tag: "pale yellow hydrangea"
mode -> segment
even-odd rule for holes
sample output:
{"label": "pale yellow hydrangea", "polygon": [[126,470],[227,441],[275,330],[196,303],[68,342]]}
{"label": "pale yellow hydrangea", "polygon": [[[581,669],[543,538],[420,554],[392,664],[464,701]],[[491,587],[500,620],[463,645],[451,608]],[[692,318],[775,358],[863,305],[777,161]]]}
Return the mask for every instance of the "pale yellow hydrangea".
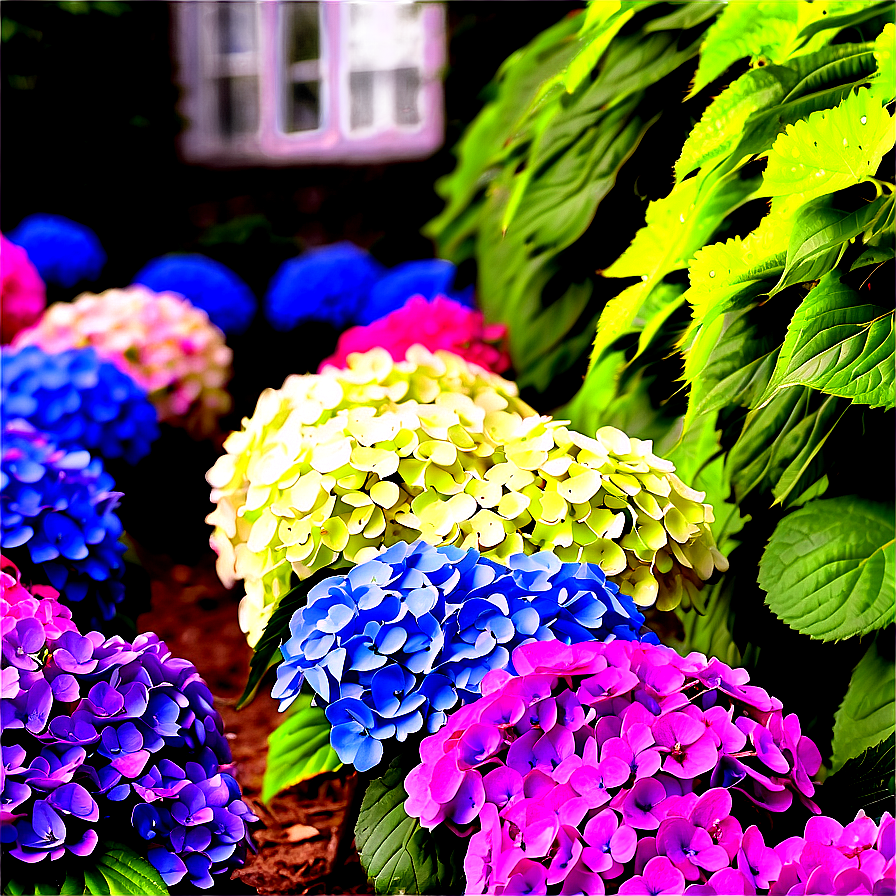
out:
{"label": "pale yellow hydrangea", "polygon": [[674,465],[652,454],[651,445],[606,426],[593,439],[567,429],[562,422],[539,416],[517,397],[515,385],[443,351],[434,355],[415,345],[398,364],[382,349],[350,356],[348,370],[288,378],[281,390],[265,390],[242,431],[228,437],[224,454],[207,475],[216,509],[208,516],[221,580],[229,586],[242,579],[247,593],[240,607],[240,623],[254,646],[294,571],[302,579],[320,568],[358,563],[375,556],[383,546],[422,538],[433,544],[472,547],[498,562],[519,551],[551,550],[563,560],[595,562],[642,606],[672,607],[726,562],[716,549],[710,531],[712,509],[674,475]]}

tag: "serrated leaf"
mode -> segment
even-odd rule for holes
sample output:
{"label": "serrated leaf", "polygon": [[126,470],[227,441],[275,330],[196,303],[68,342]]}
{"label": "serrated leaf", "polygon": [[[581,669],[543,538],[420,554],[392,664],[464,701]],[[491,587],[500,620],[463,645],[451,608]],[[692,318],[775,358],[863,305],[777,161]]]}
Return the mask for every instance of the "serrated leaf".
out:
{"label": "serrated leaf", "polygon": [[250,662],[250,673],[244,691],[236,705],[236,709],[241,709],[253,699],[256,690],[264,675],[279,659],[279,648],[288,635],[290,621],[296,610],[305,605],[308,593],[313,586],[324,579],[334,575],[334,568],[328,567],[316,572],[284,594],[268,622],[256,646]]}
{"label": "serrated leaf", "polygon": [[879,744],[896,731],[896,703],[893,698],[896,691],[896,671],[890,646],[889,657],[882,655],[878,635],[853,671],[847,692],[834,718],[832,772],[837,772],[847,761],[860,755],[866,750]]}
{"label": "serrated leaf", "polygon": [[463,892],[464,886],[462,853],[467,844],[448,830],[431,831],[421,827],[418,819],[409,817],[404,810],[404,803],[407,798],[403,783],[409,768],[398,758],[392,761],[384,776],[371,781],[364,796],[355,832],[355,839],[361,862],[378,894],[398,893],[419,894],[446,894]]}
{"label": "serrated leaf", "polygon": [[841,282],[835,270],[823,277],[816,287],[808,293],[792,319],[771,380],[758,404],[765,402],[782,389],[795,386],[808,386],[828,394],[849,398],[853,403],[888,408],[894,407],[894,353],[896,346],[893,311],[863,301],[859,293]]}
{"label": "serrated leaf", "polygon": [[875,174],[884,155],[894,144],[893,118],[869,90],[864,89],[848,94],[836,108],[812,113],[805,119],[787,127],[776,139],[769,153],[761,194],[778,198],[776,210],[786,218],[813,199],[859,183]]}
{"label": "serrated leaf", "polygon": [[105,878],[110,888],[108,892],[121,896],[168,896],[168,890],[158,872],[147,859],[126,845],[114,842],[105,842],[103,846],[104,852],[99,856],[96,867]]}
{"label": "serrated leaf", "polygon": [[836,773],[825,780],[823,792],[826,812],[833,818],[854,818],[860,809],[874,816],[892,806],[896,789],[894,757],[896,753],[896,737],[892,734],[876,746],[868,749],[857,757],[847,761]]}
{"label": "serrated leaf", "polygon": [[832,196],[825,196],[814,200],[799,210],[793,222],[785,269],[780,279],[770,293],[771,297],[785,288],[796,283],[817,280],[836,266],[851,240],[869,232],[874,233],[875,223],[879,218],[887,216],[888,207],[895,204],[892,196],[883,196],[853,212],[843,211],[832,207]]}
{"label": "serrated leaf", "polygon": [[885,104],[892,101],[896,92],[896,63],[894,59],[896,55],[896,26],[891,22],[886,25],[874,44],[874,56],[877,67],[877,72],[871,83],[870,89],[873,96]]}
{"label": "serrated leaf", "polygon": [[334,772],[343,766],[330,743],[331,726],[322,707],[311,705],[311,695],[300,694],[290,708],[290,713],[268,738],[268,757],[262,785],[262,801],[267,802],[275,795],[299,782],[325,772]]}
{"label": "serrated leaf", "polygon": [[786,516],[776,527],[760,563],[759,584],[768,594],[766,602],[775,614],[791,627],[813,638],[830,641],[866,634],[891,623],[894,617],[896,561],[894,557],[894,505],[874,503],[854,496],[814,501]]}

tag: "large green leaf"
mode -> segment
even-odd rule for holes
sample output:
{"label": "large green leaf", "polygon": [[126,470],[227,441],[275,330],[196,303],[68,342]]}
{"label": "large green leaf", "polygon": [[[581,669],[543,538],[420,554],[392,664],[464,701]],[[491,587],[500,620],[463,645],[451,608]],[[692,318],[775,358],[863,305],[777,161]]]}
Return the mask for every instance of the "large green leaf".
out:
{"label": "large green leaf", "polygon": [[777,138],[769,153],[762,189],[762,195],[780,198],[776,208],[787,217],[812,199],[859,183],[875,174],[884,155],[894,144],[893,118],[869,89],[849,93],[837,107],[814,113],[790,126]]}
{"label": "large green leaf", "polygon": [[776,527],[760,563],[759,584],[768,593],[767,605],[789,626],[813,638],[828,641],[866,634],[892,622],[894,617],[896,561],[894,557],[894,510],[892,504],[878,504],[854,496],[813,501],[785,517]]}
{"label": "large green leaf", "polygon": [[343,765],[330,744],[331,725],[322,707],[311,705],[311,696],[302,692],[289,709],[289,715],[268,738],[268,757],[262,785],[262,801],[267,802],[278,793],[304,780],[325,772],[335,772]]}
{"label": "large green leaf", "polygon": [[888,103],[892,101],[896,92],[896,61],[894,61],[894,44],[896,44],[896,28],[893,23],[888,23],[874,44],[874,55],[877,66],[877,73],[871,85],[871,92],[884,103]]}
{"label": "large green leaf", "polygon": [[894,318],[892,310],[864,301],[859,293],[841,282],[835,270],[824,276],[815,288],[809,292],[792,319],[770,383],[757,403],[761,404],[783,389],[795,386],[809,386],[827,394],[849,398],[853,403],[888,408],[894,407]]}
{"label": "large green leaf", "polygon": [[832,771],[836,772],[849,760],[859,756],[866,750],[882,742],[896,730],[896,703],[893,698],[896,693],[896,667],[894,667],[892,645],[889,646],[889,656],[882,655],[880,640],[882,636],[878,636],[853,671],[847,692],[835,716],[833,739]]}
{"label": "large green leaf", "polygon": [[107,842],[104,846],[104,852],[99,856],[96,867],[107,883],[109,888],[107,892],[121,896],[167,896],[168,890],[158,872],[147,860],[128,847],[119,843]]}
{"label": "large green leaf", "polygon": [[411,766],[395,758],[384,775],[371,781],[364,796],[355,832],[355,840],[362,863],[378,894],[404,893],[413,894],[440,894],[463,893],[464,887],[462,854],[467,843],[444,827],[436,832],[421,827],[418,819],[409,817],[403,808],[407,795],[402,784]]}

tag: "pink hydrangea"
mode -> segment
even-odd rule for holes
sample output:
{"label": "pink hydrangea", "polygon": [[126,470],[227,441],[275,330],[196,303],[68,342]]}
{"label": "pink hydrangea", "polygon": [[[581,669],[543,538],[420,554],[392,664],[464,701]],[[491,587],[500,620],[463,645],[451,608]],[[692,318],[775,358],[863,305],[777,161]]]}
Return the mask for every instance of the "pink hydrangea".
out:
{"label": "pink hydrangea", "polygon": [[211,323],[206,313],[174,293],[156,293],[139,284],[123,289],[112,289],[97,295],[86,293],[71,303],[57,303],[50,307],[37,325],[17,337],[13,346],[36,345],[51,353],[77,347],[93,346],[99,355],[111,361],[146,389],[161,421],[184,427],[201,438],[214,432],[219,417],[230,408],[230,398],[223,387],[230,378],[232,354],[221,331]]}
{"label": "pink hydrangea", "polygon": [[353,327],[340,336],[335,353],[320,364],[319,373],[328,366],[346,368],[349,353],[364,352],[376,347],[386,348],[394,360],[403,361],[408,349],[415,344],[421,344],[433,352],[439,349],[450,351],[479,366],[496,373],[501,373],[510,367],[510,358],[500,345],[506,334],[506,326],[498,324],[485,324],[482,313],[441,295],[428,302],[421,294],[412,297],[400,308],[366,326]]}
{"label": "pink hydrangea", "polygon": [[22,330],[36,322],[46,306],[46,293],[45,286],[34,265],[29,259],[26,251],[0,235],[0,278],[2,282],[0,289],[0,343],[7,344]]}
{"label": "pink hydrangea", "polygon": [[[784,715],[781,702],[748,683],[748,673],[695,653],[684,658],[664,646],[617,640],[609,643],[587,642],[569,646],[549,641],[517,647],[511,659],[518,675],[496,670],[482,680],[482,697],[451,714],[444,728],[421,742],[421,763],[406,777],[406,811],[429,829],[445,821],[461,835],[471,835],[465,860],[468,893],[543,893],[556,886],[560,893],[751,893],[774,882],[784,860],[764,844],[758,828],[744,829],[732,812],[733,798],[777,813],[789,809],[795,796],[813,812],[819,811],[811,799],[821,758],[812,740],[802,735],[796,715]],[[851,838],[867,842],[867,831]]]}

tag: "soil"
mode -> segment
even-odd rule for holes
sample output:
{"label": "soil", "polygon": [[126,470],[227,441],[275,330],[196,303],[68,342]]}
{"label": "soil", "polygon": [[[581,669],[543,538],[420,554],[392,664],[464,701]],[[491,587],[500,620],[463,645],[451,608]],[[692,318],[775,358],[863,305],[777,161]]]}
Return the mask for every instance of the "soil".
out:
{"label": "soil", "polygon": [[[152,609],[138,618],[139,631],[155,631],[173,653],[194,663],[214,695],[232,750],[236,776],[245,800],[260,820],[251,827],[256,850],[228,881],[224,875],[212,890],[200,891],[218,896],[258,893],[264,896],[283,894],[373,894],[352,843],[344,843],[340,852],[340,835],[351,837],[341,827],[355,782],[348,774],[321,776],[292,787],[263,805],[260,798],[267,753],[267,738],[280,721],[276,701],[270,697],[270,682],[264,681],[252,703],[238,711],[234,708],[247,679],[251,652],[238,625],[239,590],[227,591],[217,579],[211,550],[190,566],[177,564],[165,556],[149,554],[137,544],[138,554],[151,579]],[[189,891],[174,886],[172,896]]]}

